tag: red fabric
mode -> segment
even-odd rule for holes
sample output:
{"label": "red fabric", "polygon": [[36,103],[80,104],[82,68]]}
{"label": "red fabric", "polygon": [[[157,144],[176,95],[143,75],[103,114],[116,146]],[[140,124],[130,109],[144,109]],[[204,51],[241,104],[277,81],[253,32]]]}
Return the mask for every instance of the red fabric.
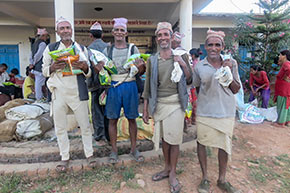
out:
{"label": "red fabric", "polygon": [[190,102],[194,102],[197,101],[196,88],[191,88],[190,91],[191,92],[190,95]]}
{"label": "red fabric", "polygon": [[11,82],[15,84],[16,82],[16,78],[15,77],[11,77],[10,75],[10,79],[9,82]]}
{"label": "red fabric", "polygon": [[266,90],[268,89],[270,84],[269,83],[268,76],[267,78],[267,73],[264,71],[260,71],[260,76],[258,77],[254,75],[251,72],[250,75],[250,86],[255,86],[259,87],[265,84],[266,84],[266,87],[262,88]]}
{"label": "red fabric", "polygon": [[286,109],[288,109],[290,105],[290,82],[285,81],[285,79],[287,76],[290,80],[290,62],[288,61],[287,61],[283,63],[281,68],[277,76],[275,84],[275,96],[280,96],[287,97],[286,105]]}

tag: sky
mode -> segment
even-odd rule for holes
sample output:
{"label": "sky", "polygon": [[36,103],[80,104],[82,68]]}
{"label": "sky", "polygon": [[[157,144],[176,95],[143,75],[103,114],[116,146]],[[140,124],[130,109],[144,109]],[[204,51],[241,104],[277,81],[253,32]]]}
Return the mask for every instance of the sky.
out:
{"label": "sky", "polygon": [[252,10],[256,13],[259,13],[259,9],[257,5],[253,4],[259,1],[257,0],[213,0],[209,5],[202,10],[201,11],[200,13],[249,13],[251,9]]}

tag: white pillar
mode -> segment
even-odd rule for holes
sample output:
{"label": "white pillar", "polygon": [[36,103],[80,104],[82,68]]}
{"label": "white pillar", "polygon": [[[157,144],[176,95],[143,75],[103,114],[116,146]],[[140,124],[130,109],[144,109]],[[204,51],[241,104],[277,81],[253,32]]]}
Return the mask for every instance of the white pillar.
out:
{"label": "white pillar", "polygon": [[181,45],[183,48],[189,51],[192,47],[192,11],[193,9],[192,4],[193,4],[192,0],[181,0],[180,3],[179,23],[180,33],[182,33],[186,36],[182,39]]}
{"label": "white pillar", "polygon": [[[71,23],[72,27],[73,34],[72,35],[72,40],[74,40],[74,0],[54,0],[55,12],[55,21],[57,21],[59,17],[63,17]],[[60,38],[56,33],[56,41],[59,41],[60,39]]]}

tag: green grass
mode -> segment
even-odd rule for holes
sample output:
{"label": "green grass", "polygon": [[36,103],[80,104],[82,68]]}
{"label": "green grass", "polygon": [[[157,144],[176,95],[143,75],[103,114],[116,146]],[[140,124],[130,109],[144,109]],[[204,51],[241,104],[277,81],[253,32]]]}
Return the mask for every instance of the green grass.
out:
{"label": "green grass", "polygon": [[122,174],[123,180],[127,182],[128,181],[134,178],[135,176],[134,168],[132,167],[125,167],[122,172]]}
{"label": "green grass", "polygon": [[96,182],[104,184],[111,184],[112,177],[119,169],[115,169],[111,166],[103,166],[94,170],[86,171],[75,173],[62,174],[56,177],[48,177],[44,179],[36,179],[32,181],[28,177],[14,174],[15,175],[4,175],[0,176],[0,193],[19,193],[26,192],[33,193],[56,192],[77,192],[83,188],[92,187]]}
{"label": "green grass", "polygon": [[290,189],[290,159],[288,155],[284,154],[279,156],[273,157],[263,157],[256,159],[248,159],[248,163],[249,162],[256,164],[258,166],[249,166],[250,170],[250,178],[255,182],[256,186],[261,186],[266,185],[271,182],[278,185],[275,191],[278,193],[288,193]]}
{"label": "green grass", "polygon": [[0,179],[0,184],[1,190],[0,188],[0,193],[18,193],[22,192],[22,187],[24,183],[21,176],[13,175],[9,175],[3,176],[1,174]]}

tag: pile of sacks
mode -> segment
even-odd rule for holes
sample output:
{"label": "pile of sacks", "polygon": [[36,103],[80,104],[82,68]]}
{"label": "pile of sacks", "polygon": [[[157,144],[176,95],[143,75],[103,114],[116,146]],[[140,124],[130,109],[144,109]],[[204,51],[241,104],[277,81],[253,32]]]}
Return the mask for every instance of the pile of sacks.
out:
{"label": "pile of sacks", "polygon": [[17,140],[30,139],[37,136],[41,137],[44,133],[53,128],[53,121],[49,114],[50,107],[49,104],[43,103],[32,103],[32,105],[29,101],[22,99],[16,99],[6,103],[6,104],[0,107],[0,142],[7,142],[13,140],[13,139]]}

